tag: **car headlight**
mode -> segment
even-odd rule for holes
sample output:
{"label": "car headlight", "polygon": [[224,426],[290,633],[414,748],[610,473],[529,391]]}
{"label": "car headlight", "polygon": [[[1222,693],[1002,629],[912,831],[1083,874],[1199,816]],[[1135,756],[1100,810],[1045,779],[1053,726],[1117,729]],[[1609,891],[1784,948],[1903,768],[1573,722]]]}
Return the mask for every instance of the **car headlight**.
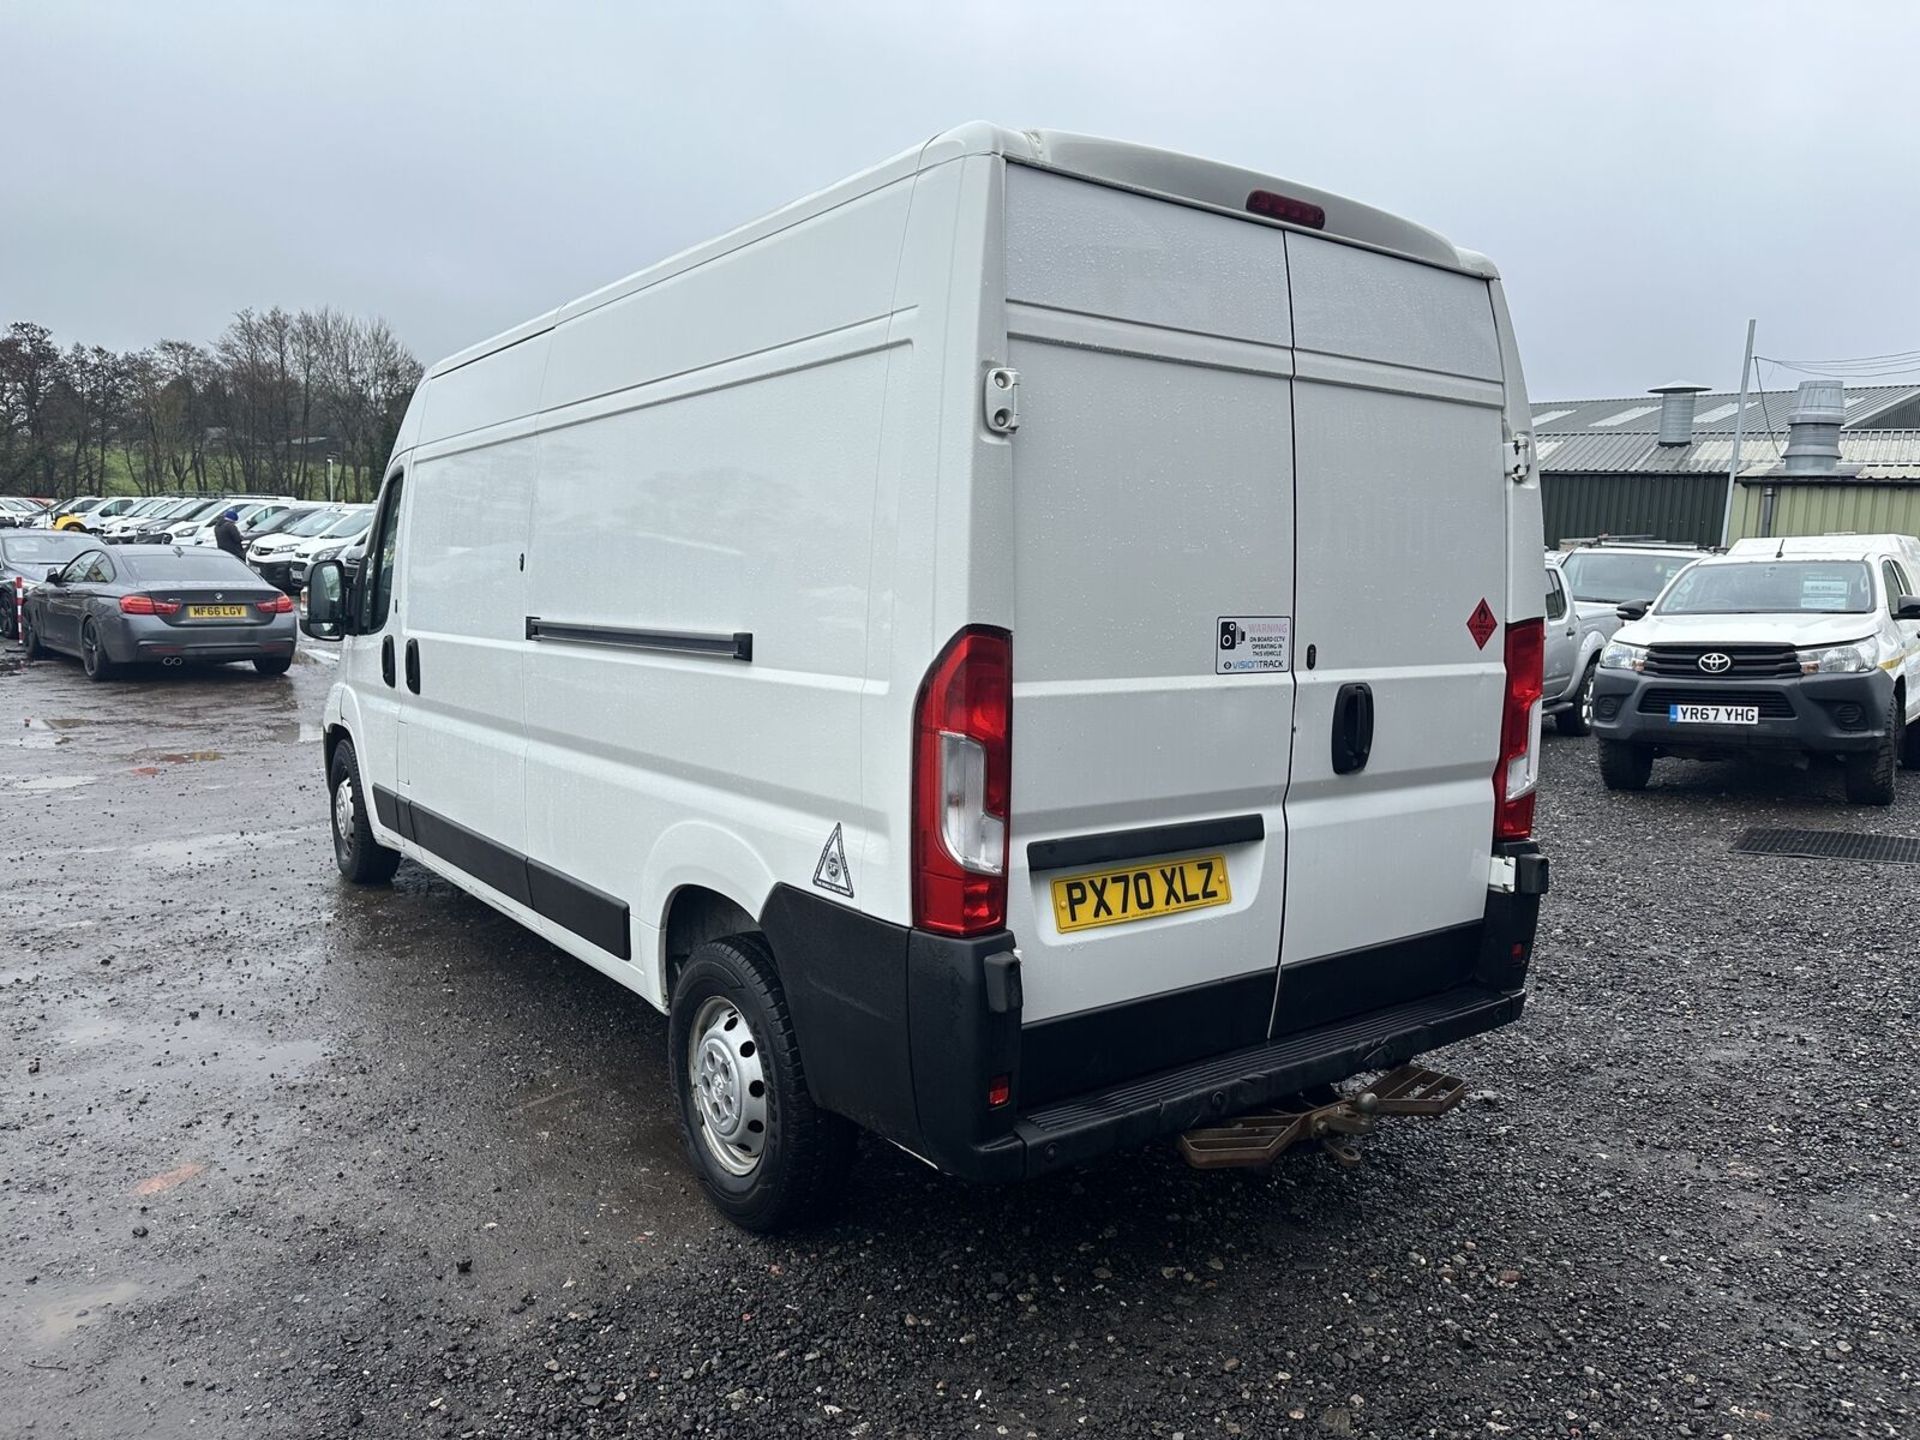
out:
{"label": "car headlight", "polygon": [[338,546],[316,552],[309,557],[310,563],[319,563],[325,561],[338,559],[343,552],[345,546]]}
{"label": "car headlight", "polygon": [[1601,668],[1638,671],[1643,670],[1648,648],[1624,642],[1612,641],[1604,648],[1599,662]]}
{"label": "car headlight", "polygon": [[1870,642],[1799,651],[1802,673],[1838,674],[1867,672],[1877,668]]}

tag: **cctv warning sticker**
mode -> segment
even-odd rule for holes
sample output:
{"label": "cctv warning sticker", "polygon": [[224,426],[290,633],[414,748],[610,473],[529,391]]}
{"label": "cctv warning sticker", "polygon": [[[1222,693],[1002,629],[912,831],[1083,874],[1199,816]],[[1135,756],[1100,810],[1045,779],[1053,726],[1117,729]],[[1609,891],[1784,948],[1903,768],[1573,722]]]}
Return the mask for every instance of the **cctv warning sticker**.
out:
{"label": "cctv warning sticker", "polygon": [[1219,617],[1215,624],[1215,673],[1220,675],[1265,672],[1284,672],[1290,670],[1291,618],[1286,616],[1259,616],[1255,617]]}
{"label": "cctv warning sticker", "polygon": [[847,863],[841,826],[836,823],[822,851],[813,876],[813,885],[851,899],[854,894],[850,871]]}

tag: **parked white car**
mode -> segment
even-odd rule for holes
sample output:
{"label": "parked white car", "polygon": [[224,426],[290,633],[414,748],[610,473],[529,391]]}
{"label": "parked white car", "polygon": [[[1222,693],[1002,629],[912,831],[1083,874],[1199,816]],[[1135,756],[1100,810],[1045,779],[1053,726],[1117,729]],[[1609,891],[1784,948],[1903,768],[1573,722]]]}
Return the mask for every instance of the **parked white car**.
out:
{"label": "parked white car", "polygon": [[220,517],[228,508],[240,511],[237,523],[243,535],[251,536],[278,516],[295,509],[300,503],[286,497],[260,500],[230,499],[227,505],[183,530],[176,530],[171,537],[173,543],[191,546],[216,545],[216,530]]}
{"label": "parked white car", "polygon": [[1593,696],[1601,775],[1610,790],[1644,789],[1657,756],[1715,759],[1767,756],[1792,761],[1833,755],[1844,764],[1846,796],[1855,803],[1893,804],[1896,765],[1920,769],[1920,547],[1903,536],[1822,537],[1736,545],[1730,554],[1700,559],[1681,572],[1648,608],[1644,602],[1621,606],[1624,623],[1603,652]]}
{"label": "parked white car", "polygon": [[337,866],[355,882],[384,881],[408,855],[668,1011],[668,1063],[693,1169],[714,1205],[743,1227],[777,1229],[832,1198],[862,1125],[949,1173],[1006,1182],[1226,1119],[1517,1019],[1547,865],[1530,839],[1543,691],[1541,505],[1518,354],[1494,267],[1427,230],[1353,201],[1226,165],[1091,137],[970,125],[444,361],[426,375],[402,422],[358,584],[334,561],[311,571],[307,633],[343,640],[323,743]]}
{"label": "parked white car", "polygon": [[291,576],[296,559],[302,564],[302,580],[312,553],[365,532],[373,509],[370,504],[324,506],[278,532],[263,537],[249,546],[246,558],[249,565],[266,580],[290,594],[299,588]]}

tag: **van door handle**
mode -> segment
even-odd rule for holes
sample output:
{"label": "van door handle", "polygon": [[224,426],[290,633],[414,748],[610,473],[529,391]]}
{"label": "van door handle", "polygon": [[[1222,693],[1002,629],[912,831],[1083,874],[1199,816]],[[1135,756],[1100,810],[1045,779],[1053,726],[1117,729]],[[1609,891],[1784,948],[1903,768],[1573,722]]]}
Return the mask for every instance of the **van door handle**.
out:
{"label": "van door handle", "polygon": [[1354,773],[1364,768],[1369,759],[1373,737],[1373,699],[1370,685],[1356,682],[1342,685],[1336,694],[1332,732],[1332,767],[1335,774]]}
{"label": "van door handle", "polygon": [[405,658],[406,683],[409,690],[416,695],[420,693],[420,669],[419,652],[417,639],[410,638],[406,643]]}
{"label": "van door handle", "polygon": [[395,685],[395,657],[393,637],[389,634],[383,638],[381,649],[381,671],[384,682],[390,688]]}

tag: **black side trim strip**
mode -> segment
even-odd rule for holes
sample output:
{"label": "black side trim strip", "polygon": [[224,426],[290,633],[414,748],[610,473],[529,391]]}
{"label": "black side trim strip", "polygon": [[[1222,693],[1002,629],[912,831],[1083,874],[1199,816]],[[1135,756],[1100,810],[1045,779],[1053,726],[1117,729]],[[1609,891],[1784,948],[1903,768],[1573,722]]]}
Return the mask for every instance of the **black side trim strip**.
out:
{"label": "black side trim strip", "polygon": [[526,637],[531,640],[599,645],[671,653],[714,656],[746,662],[753,660],[753,637],[751,632],[710,633],[627,628],[556,621],[530,616],[525,619]]}
{"label": "black side trim strip", "polygon": [[482,835],[379,786],[373,786],[374,804],[382,825],[425,848],[485,884],[623,960],[632,959],[630,907],[613,896],[495,842]]}
{"label": "black side trim strip", "polygon": [[612,895],[570,877],[529,857],[525,862],[531,908],[606,951],[624,960],[631,959],[629,906]]}
{"label": "black side trim strip", "polygon": [[1180,851],[1262,840],[1265,834],[1263,817],[1257,813],[1033,842],[1026,847],[1030,872],[1169,854]]}

